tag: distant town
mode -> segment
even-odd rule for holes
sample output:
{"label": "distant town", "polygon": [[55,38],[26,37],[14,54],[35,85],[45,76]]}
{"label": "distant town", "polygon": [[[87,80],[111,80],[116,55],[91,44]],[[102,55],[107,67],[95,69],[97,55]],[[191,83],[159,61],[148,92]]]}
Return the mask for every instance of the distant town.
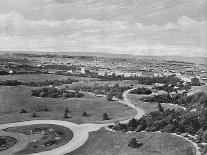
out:
{"label": "distant town", "polygon": [[153,58],[149,59],[136,57],[134,56],[130,58],[121,58],[117,56],[112,57],[94,56],[79,56],[67,55],[45,54],[28,54],[15,53],[11,54],[4,54],[0,56],[0,74],[9,74],[36,73],[40,73],[68,75],[80,76],[87,77],[110,76],[112,75],[118,77],[122,78],[139,77],[161,77],[166,76],[175,75],[181,79],[186,82],[191,82],[197,85],[202,85],[207,84],[207,63],[198,64],[191,62],[171,60],[164,60]]}

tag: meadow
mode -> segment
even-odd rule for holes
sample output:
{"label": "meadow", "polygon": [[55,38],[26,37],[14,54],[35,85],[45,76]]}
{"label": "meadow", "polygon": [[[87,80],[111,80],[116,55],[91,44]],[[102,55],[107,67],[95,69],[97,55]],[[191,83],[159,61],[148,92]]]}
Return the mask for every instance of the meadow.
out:
{"label": "meadow", "polygon": [[[113,155],[162,155],[160,154],[167,155],[195,155],[195,151],[193,145],[188,141],[180,137],[175,136],[167,133],[149,132],[146,133],[142,132],[125,133],[108,131],[105,129],[101,129],[101,130],[94,132],[90,133],[89,138],[85,144],[83,146],[73,152],[66,154],[69,155]],[[139,148],[132,148],[128,146],[128,144],[131,138],[136,138],[137,142],[142,143],[144,144]]]}
{"label": "meadow", "polygon": [[[4,123],[20,121],[35,119],[52,119],[65,120],[77,123],[94,122],[100,123],[104,121],[102,117],[103,113],[107,113],[110,119],[109,121],[121,120],[136,115],[136,111],[133,109],[115,101],[109,101],[103,97],[98,97],[91,95],[85,94],[85,96],[81,98],[70,98],[66,99],[60,98],[47,98],[35,97],[31,96],[31,87],[21,86],[2,86],[0,89],[0,107],[1,105],[0,114],[0,123]],[[64,119],[64,111],[66,107],[70,110],[71,118]],[[82,116],[85,110],[89,116],[84,117]],[[34,111],[38,117],[33,118],[31,117]],[[20,113],[22,107],[26,112],[24,113]]]}

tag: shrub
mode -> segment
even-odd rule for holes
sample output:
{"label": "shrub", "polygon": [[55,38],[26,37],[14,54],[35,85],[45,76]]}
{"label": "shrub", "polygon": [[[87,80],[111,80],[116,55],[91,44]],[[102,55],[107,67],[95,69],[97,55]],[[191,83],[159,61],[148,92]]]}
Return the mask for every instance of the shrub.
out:
{"label": "shrub", "polygon": [[128,146],[132,148],[138,148],[144,144],[142,143],[137,143],[137,142],[136,138],[132,138],[129,143]]}
{"label": "shrub", "polygon": [[169,124],[164,127],[164,132],[166,132],[170,133],[174,131],[175,130],[175,126],[173,124]]}
{"label": "shrub", "polygon": [[160,103],[158,103],[158,109],[160,112],[164,112],[164,108],[162,107]]}
{"label": "shrub", "polygon": [[109,92],[106,97],[108,101],[112,101],[113,97],[112,93]]}
{"label": "shrub", "polygon": [[103,116],[103,120],[109,120],[109,118],[106,112],[105,114],[104,112]]}
{"label": "shrub", "polygon": [[27,111],[25,109],[21,108],[20,113],[27,113]]}
{"label": "shrub", "polygon": [[38,117],[36,113],[34,111],[32,114],[32,118],[34,118]]}
{"label": "shrub", "polygon": [[82,115],[84,116],[88,116],[87,112],[85,110]]}

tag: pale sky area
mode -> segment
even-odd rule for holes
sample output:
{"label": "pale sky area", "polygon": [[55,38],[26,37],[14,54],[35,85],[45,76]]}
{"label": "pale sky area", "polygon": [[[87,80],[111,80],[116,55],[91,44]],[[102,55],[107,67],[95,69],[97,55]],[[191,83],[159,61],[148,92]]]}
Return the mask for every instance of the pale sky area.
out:
{"label": "pale sky area", "polygon": [[196,56],[207,56],[207,0],[0,0],[0,50],[21,51],[36,51],[69,52],[95,52],[118,53],[127,53],[140,55],[173,55]]}

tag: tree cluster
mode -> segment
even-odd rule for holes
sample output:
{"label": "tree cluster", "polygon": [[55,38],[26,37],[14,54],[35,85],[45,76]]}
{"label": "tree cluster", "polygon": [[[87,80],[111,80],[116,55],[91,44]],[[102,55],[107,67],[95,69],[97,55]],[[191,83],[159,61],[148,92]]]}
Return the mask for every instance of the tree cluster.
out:
{"label": "tree cluster", "polygon": [[123,97],[122,95],[124,91],[125,91],[131,88],[132,87],[126,86],[120,86],[117,84],[116,84],[113,86],[105,85],[101,85],[95,84],[92,86],[82,86],[72,87],[68,86],[68,89],[71,89],[76,91],[89,92],[93,93],[97,95],[107,95],[107,99],[110,100],[112,100],[113,97],[115,97],[119,99],[122,99]]}
{"label": "tree cluster", "polygon": [[187,110],[179,109],[176,110],[172,109],[172,110],[168,109],[164,110],[160,104],[158,104],[158,110],[145,115],[139,119],[132,119],[127,123],[124,124],[120,123],[110,126],[113,129],[119,131],[138,131],[136,132],[145,131],[151,132],[158,131],[170,133],[175,133],[179,134],[184,133],[188,133],[192,135],[198,135],[197,138],[200,142],[207,142],[207,97],[204,95],[200,95],[194,102],[198,107],[200,104],[200,110],[193,111],[188,109],[192,106],[188,106]]}
{"label": "tree cluster", "polygon": [[140,100],[144,102],[157,103],[170,103],[179,105],[187,108],[189,105],[189,103],[191,103],[193,96],[188,96],[186,92],[182,92],[184,93],[178,94],[179,93],[172,95],[168,94],[170,93],[164,94],[162,94],[151,96],[144,97]]}
{"label": "tree cluster", "polygon": [[39,87],[52,85],[55,86],[59,86],[65,84],[72,84],[74,82],[78,82],[78,80],[69,78],[65,80],[53,80],[37,81],[26,82],[22,82],[15,80],[7,80],[0,83],[0,85],[7,86],[12,86],[23,85],[31,87]]}
{"label": "tree cluster", "polygon": [[149,95],[153,92],[149,89],[144,87],[139,88],[141,87],[134,89],[130,91],[130,94],[134,94],[145,95]]}
{"label": "tree cluster", "polygon": [[183,85],[183,82],[179,82],[176,84],[172,84],[168,85],[170,84],[165,84],[161,86],[154,86],[153,88],[157,90],[162,90],[169,93],[178,91],[179,90],[183,90],[187,91],[192,88],[191,87],[189,84],[185,85]]}
{"label": "tree cluster", "polygon": [[34,90],[32,90],[32,94],[31,94],[32,96],[41,97],[57,98],[72,98],[77,97],[75,98],[80,98],[84,96],[83,93],[81,93],[77,91],[71,91],[64,88],[58,89],[54,87],[47,87],[43,88]]}
{"label": "tree cluster", "polygon": [[51,85],[55,86],[59,86],[65,84],[72,84],[74,82],[78,82],[78,80],[69,78],[65,80],[64,79],[62,80],[48,80],[40,82],[35,81],[31,82],[25,82],[22,84],[28,86],[32,87],[36,87],[47,86]]}

